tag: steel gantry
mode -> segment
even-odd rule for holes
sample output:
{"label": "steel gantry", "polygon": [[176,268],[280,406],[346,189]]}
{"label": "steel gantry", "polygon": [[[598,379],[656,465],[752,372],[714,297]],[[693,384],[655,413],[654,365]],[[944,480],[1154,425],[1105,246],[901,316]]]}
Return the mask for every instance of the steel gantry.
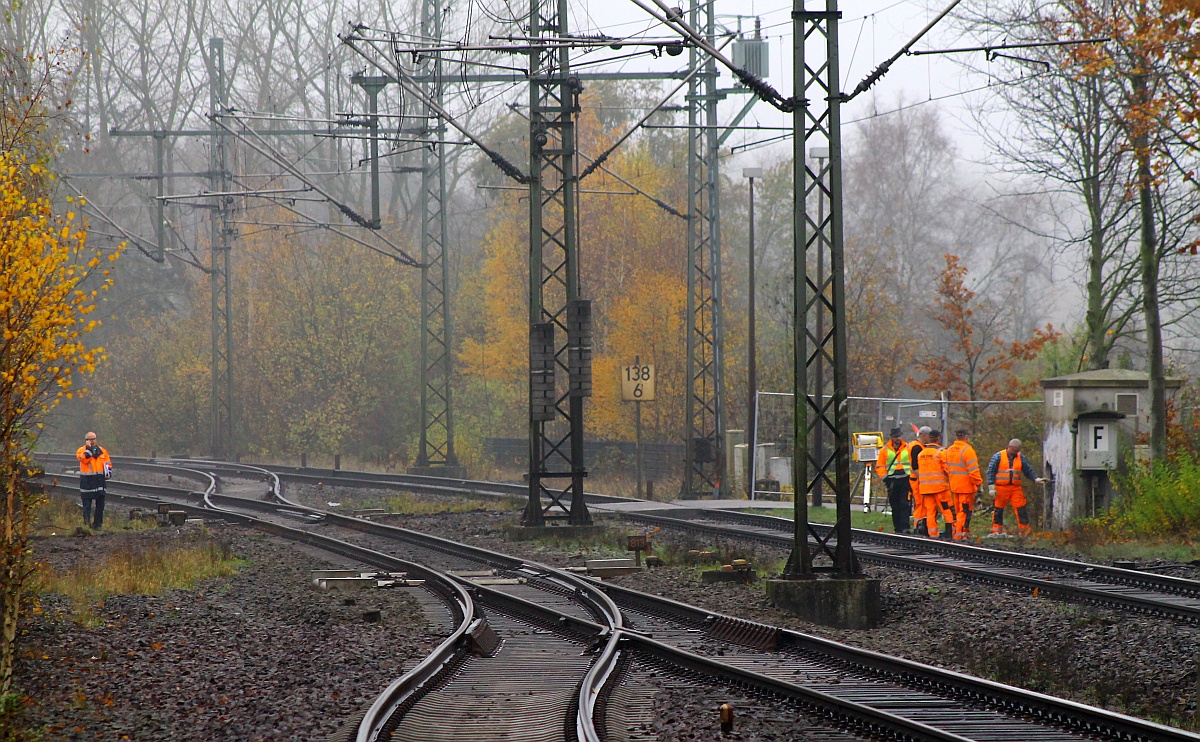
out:
{"label": "steel gantry", "polygon": [[[724,431],[723,402],[720,236],[717,105],[719,100],[716,58],[693,45],[690,49],[690,68],[702,68],[690,81],[688,92],[688,184],[687,287],[688,291],[685,465],[682,496],[688,498],[719,496],[722,490],[724,456],[721,451]],[[711,48],[715,39],[715,13],[713,0],[697,0],[689,12],[689,26],[701,32]]]}
{"label": "steel gantry", "polygon": [[[795,0],[793,13],[795,105],[793,112],[794,171],[793,299],[794,361],[794,480],[796,484],[793,550],[784,572],[785,578],[809,578],[821,570],[847,576],[860,573],[851,545],[850,468],[850,443],[847,398],[847,345],[843,243],[840,108],[843,99],[838,71],[837,0],[824,0],[825,10],[805,11],[804,0]],[[823,539],[808,527],[807,494],[820,482],[835,494],[837,523]],[[806,154],[810,147],[828,147],[827,157],[821,157],[815,170]],[[818,438],[817,430],[830,445],[814,449],[806,445]],[[814,566],[814,560],[823,555],[833,561],[831,566]],[[816,539],[816,549],[809,548],[809,535]],[[823,388],[814,386],[819,378]]]}
{"label": "steel gantry", "polygon": [[585,470],[583,438],[584,399],[591,394],[591,304],[580,299],[577,222],[578,181],[577,177],[576,118],[582,86],[578,77],[570,74],[569,46],[555,43],[537,44],[539,37],[554,40],[568,37],[568,0],[531,0],[529,22],[529,81],[529,298],[530,346],[529,499],[523,518],[524,526],[541,526],[549,519],[566,520],[574,526],[592,522],[583,498]]}
{"label": "steel gantry", "polygon": [[[443,106],[443,61],[440,52],[420,57],[418,75],[429,80],[427,84],[429,103],[421,102],[423,124],[419,135],[429,140],[422,151],[420,195],[421,227],[421,414],[422,425],[416,468],[424,473],[455,476],[459,474],[455,450],[451,389],[452,357],[452,323],[447,248],[445,123],[437,113]],[[435,45],[440,44],[443,31],[443,12],[439,0],[424,0],[421,27],[422,38]]]}

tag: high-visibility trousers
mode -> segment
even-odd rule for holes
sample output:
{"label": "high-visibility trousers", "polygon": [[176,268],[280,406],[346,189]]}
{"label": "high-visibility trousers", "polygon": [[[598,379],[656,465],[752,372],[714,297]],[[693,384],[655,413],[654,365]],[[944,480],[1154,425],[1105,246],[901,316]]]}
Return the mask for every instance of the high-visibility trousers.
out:
{"label": "high-visibility trousers", "polygon": [[968,493],[954,493],[954,504],[956,507],[956,538],[966,538],[969,531],[970,521],[976,497],[976,493],[973,491]]}
{"label": "high-visibility trousers", "polygon": [[912,504],[912,515],[914,523],[926,518],[922,499],[919,493],[917,482],[915,479],[910,479],[910,483]]}
{"label": "high-visibility trousers", "polygon": [[996,494],[993,505],[993,522],[992,533],[1000,533],[1003,529],[1004,509],[1011,503],[1015,512],[1019,530],[1024,532],[1030,529],[1029,519],[1026,510],[1027,501],[1020,485],[996,485]]}
{"label": "high-visibility trousers", "polygon": [[953,533],[955,517],[950,505],[950,494],[947,490],[942,492],[918,495],[921,511],[926,521],[929,536],[936,539],[940,534],[937,522],[938,512],[942,515],[944,526]]}
{"label": "high-visibility trousers", "polygon": [[1027,503],[1023,490],[1021,485],[996,485],[996,494],[994,502],[994,508],[1001,510],[1005,509],[1011,502],[1014,509],[1024,507]]}

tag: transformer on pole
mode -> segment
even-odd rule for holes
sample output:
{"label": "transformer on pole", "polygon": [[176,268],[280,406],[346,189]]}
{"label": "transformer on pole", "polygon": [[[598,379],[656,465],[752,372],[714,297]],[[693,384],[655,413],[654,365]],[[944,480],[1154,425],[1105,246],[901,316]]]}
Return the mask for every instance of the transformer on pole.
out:
{"label": "transformer on pole", "polygon": [[[530,48],[529,229],[529,306],[530,340],[529,499],[523,518],[523,526],[543,526],[547,520],[566,520],[572,525],[587,525],[592,522],[584,501],[583,409],[585,396],[591,396],[591,304],[580,299],[577,222],[578,181],[577,176],[576,120],[582,86],[578,77],[570,74],[568,46],[553,44],[542,46],[535,43]],[[530,0],[529,37],[567,38],[568,0]]]}
{"label": "transformer on pole", "polygon": [[[690,67],[702,65],[703,69],[691,79],[688,90],[688,182],[687,349],[685,468],[681,495],[685,498],[717,496],[723,491],[723,409],[721,291],[719,225],[719,175],[717,107],[718,100],[716,60],[710,56],[701,61],[702,50],[693,45],[690,49]],[[691,28],[703,29],[704,37],[711,45],[715,38],[715,10],[712,0],[697,0],[688,13]]]}
{"label": "transformer on pole", "polygon": [[[840,110],[842,99],[838,69],[837,0],[825,0],[824,11],[805,11],[804,0],[796,0],[793,13],[795,98],[798,102],[793,113],[794,174],[795,191],[794,222],[794,442],[795,517],[793,550],[784,572],[785,579],[807,579],[824,570],[840,576],[857,576],[860,570],[851,545],[851,514],[850,445],[847,399],[847,347],[843,245]],[[823,539],[808,528],[807,495],[819,481],[835,494],[837,524]],[[806,154],[810,147],[828,147],[828,156],[814,169]],[[808,447],[819,429],[830,445],[814,451]],[[826,555],[833,565],[814,566],[814,559]],[[809,548],[808,535],[815,537],[816,549]],[[823,389],[810,383],[819,378]]]}

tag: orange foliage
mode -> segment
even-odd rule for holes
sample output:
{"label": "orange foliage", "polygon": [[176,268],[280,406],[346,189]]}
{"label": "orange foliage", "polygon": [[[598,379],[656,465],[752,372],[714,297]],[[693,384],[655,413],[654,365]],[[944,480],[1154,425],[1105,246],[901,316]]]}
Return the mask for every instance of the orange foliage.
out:
{"label": "orange foliage", "polygon": [[1047,343],[1055,342],[1061,335],[1050,326],[1034,329],[1031,338],[1006,343],[997,336],[1002,328],[1000,320],[1002,309],[985,306],[965,284],[968,271],[957,256],[946,254],[946,267],[937,278],[935,302],[938,308],[933,316],[950,340],[951,352],[935,357],[925,366],[926,377],[918,381],[909,376],[908,382],[915,390],[936,392],[947,391],[952,399],[978,400],[983,399],[1010,400],[1028,397],[1034,389],[1033,382],[1021,382],[1013,371],[1019,362],[1033,360]]}
{"label": "orange foliage", "polygon": [[[579,248],[581,297],[592,300],[594,320],[593,373],[594,396],[588,403],[589,434],[606,438],[633,439],[633,405],[620,400],[618,369],[633,362],[635,355],[657,367],[658,401],[643,404],[643,425],[647,439],[664,439],[678,434],[683,418],[686,294],[686,225],[600,169],[588,177],[579,201]],[[473,316],[467,318],[457,362],[472,386],[466,393],[484,398],[496,414],[497,434],[522,435],[527,418],[528,322],[528,202],[509,197],[499,209],[484,242],[485,259],[481,270],[465,279],[463,301],[474,302]],[[607,160],[606,167],[648,193],[669,202],[683,203],[683,192],[674,192],[680,173],[663,167],[662,152],[651,152],[644,145],[626,144]],[[577,128],[581,151],[594,154],[603,150],[619,134],[620,126],[607,130],[586,103]]]}

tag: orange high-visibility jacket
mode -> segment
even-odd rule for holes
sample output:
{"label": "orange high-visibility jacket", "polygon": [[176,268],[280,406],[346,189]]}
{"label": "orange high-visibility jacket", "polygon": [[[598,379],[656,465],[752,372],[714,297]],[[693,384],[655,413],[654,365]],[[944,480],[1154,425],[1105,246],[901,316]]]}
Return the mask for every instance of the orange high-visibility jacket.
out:
{"label": "orange high-visibility jacket", "polygon": [[949,490],[949,478],[944,464],[941,457],[941,448],[931,443],[924,446],[918,457],[918,471],[919,493],[923,495],[936,494]]}
{"label": "orange high-visibility jacket", "polygon": [[1022,490],[1023,464],[1020,453],[1016,454],[1010,462],[1006,449],[1001,449],[999,464],[995,478],[995,485],[999,488]]}
{"label": "orange high-visibility jacket", "polygon": [[85,456],[85,446],[82,446],[77,449],[77,458],[79,462],[81,474],[103,474],[105,470],[105,464],[109,464],[111,460],[106,449],[99,447],[101,452],[99,457],[91,457]]}
{"label": "orange high-visibility jacket", "polygon": [[983,481],[975,450],[966,441],[955,441],[952,445],[942,451],[942,458],[949,477],[949,483],[951,491],[957,494],[968,494],[976,492]]}
{"label": "orange high-visibility jacket", "polygon": [[912,464],[909,446],[902,441],[899,447],[894,447],[890,438],[881,449],[877,459],[876,468],[877,475],[882,479],[891,474],[902,474],[906,476],[912,476]]}

